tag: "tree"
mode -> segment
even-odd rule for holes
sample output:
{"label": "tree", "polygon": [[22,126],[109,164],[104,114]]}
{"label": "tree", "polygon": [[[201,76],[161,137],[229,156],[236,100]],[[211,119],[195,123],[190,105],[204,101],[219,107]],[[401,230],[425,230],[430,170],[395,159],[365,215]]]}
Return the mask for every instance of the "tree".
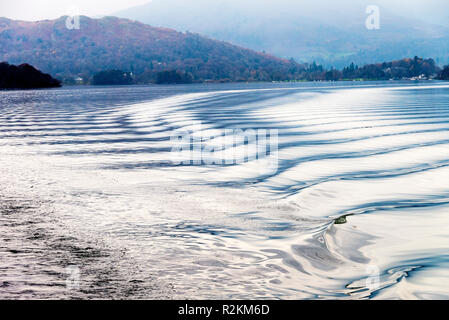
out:
{"label": "tree", "polygon": [[108,71],[103,71],[98,73],[94,75],[92,84],[95,85],[130,85],[134,83],[134,79],[132,73],[126,72],[124,72],[120,70],[106,70]]}
{"label": "tree", "polygon": [[445,66],[443,70],[439,73],[438,78],[438,79],[443,80],[449,80],[449,65],[447,66]]}
{"label": "tree", "polygon": [[191,74],[189,73],[172,70],[173,71],[163,71],[158,73],[156,77],[156,83],[159,84],[189,84],[193,82],[193,78]]}
{"label": "tree", "polygon": [[5,62],[0,63],[0,89],[28,89],[61,87],[61,82],[53,78],[49,75],[41,72],[32,66],[28,64],[23,64],[18,66],[12,65]]}

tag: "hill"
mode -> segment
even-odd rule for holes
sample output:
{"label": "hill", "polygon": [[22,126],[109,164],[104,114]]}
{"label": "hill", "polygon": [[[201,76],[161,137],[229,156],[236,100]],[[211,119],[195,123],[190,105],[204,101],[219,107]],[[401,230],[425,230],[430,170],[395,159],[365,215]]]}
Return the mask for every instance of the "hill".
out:
{"label": "hill", "polygon": [[374,2],[369,0],[305,0],[299,1],[283,0],[154,0],[145,5],[118,12],[113,15],[137,20],[156,26],[164,26],[183,31],[188,30],[259,51],[263,51],[281,57],[288,58],[292,57],[299,62],[315,62],[330,67],[342,68],[353,62],[359,65],[377,62],[397,60],[413,56],[433,57],[440,66],[449,62],[449,28],[432,24],[436,22],[445,23],[435,19],[431,23],[419,20],[423,16],[422,12],[428,12],[427,16],[432,17],[431,13],[449,10],[448,1],[432,0],[424,2],[416,0],[407,1],[407,5],[389,0],[378,0],[374,3],[380,7],[380,30],[368,30],[365,25],[368,16],[366,7]]}
{"label": "hill", "polygon": [[27,64],[23,64],[18,66],[11,65],[4,62],[0,64],[0,89],[28,89],[45,88],[60,87],[61,85],[60,81],[54,79],[49,75],[43,73],[36,69],[32,66]]}
{"label": "hill", "polygon": [[80,29],[69,30],[66,26],[66,16],[55,20],[32,22],[14,21],[0,17],[0,60],[18,64],[26,62],[35,65],[40,69],[59,78],[78,77],[91,78],[94,74],[106,70],[121,70],[135,74],[143,82],[155,79],[159,72],[175,70],[193,75],[193,81],[208,80],[233,81],[272,80],[282,80],[295,79],[302,68],[299,64],[220,41],[216,41],[193,33],[183,33],[164,28],[156,28],[139,22],[111,17],[93,19],[83,16],[80,20]]}

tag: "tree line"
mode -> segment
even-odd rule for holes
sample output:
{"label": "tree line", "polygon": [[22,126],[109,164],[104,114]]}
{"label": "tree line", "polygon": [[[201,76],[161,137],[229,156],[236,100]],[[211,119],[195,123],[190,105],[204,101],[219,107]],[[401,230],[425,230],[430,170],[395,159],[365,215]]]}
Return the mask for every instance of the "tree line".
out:
{"label": "tree line", "polygon": [[208,82],[255,81],[333,81],[356,80],[392,80],[415,79],[449,79],[449,66],[442,70],[438,67],[433,59],[426,59],[415,57],[389,62],[370,64],[359,67],[353,63],[341,70],[331,68],[327,69],[321,65],[317,65],[316,63],[300,65],[293,60],[290,61],[290,69],[277,71],[275,70],[271,73],[263,76],[256,70],[248,71],[249,76],[237,79],[217,76],[212,79],[205,78],[191,69],[182,68],[162,71],[148,70],[138,73],[134,73],[127,71],[113,70],[103,71],[95,75],[90,83],[96,85],[137,84],[180,84]]}

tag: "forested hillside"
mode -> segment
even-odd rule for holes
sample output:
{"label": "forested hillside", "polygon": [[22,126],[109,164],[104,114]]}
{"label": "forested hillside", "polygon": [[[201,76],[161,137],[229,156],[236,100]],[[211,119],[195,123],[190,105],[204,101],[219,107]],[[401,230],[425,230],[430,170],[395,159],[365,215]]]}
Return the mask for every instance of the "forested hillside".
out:
{"label": "forested hillside", "polygon": [[71,30],[66,27],[66,17],[55,20],[48,20],[37,22],[22,22],[0,18],[0,61],[7,61],[14,64],[29,63],[48,73],[59,78],[76,77],[91,78],[94,74],[106,70],[123,70],[134,74],[142,79],[154,79],[157,72],[175,70],[191,74],[194,81],[217,80],[225,81],[286,80],[298,78],[302,66],[292,61],[285,60],[191,33],[181,33],[173,30],[153,27],[138,22],[111,17],[96,19],[81,17],[79,30]]}

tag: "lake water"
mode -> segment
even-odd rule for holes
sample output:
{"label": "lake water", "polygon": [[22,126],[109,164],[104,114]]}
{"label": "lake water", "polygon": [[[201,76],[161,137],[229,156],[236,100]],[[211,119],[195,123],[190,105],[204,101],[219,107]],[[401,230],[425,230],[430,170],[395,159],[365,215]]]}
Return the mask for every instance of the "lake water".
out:
{"label": "lake water", "polygon": [[[443,82],[389,83],[246,84],[65,88],[52,90],[0,92],[0,298],[25,298],[224,299],[449,299],[449,84]],[[277,130],[276,152],[266,153],[266,159],[276,157],[276,167],[269,167],[263,156],[232,164],[212,164],[189,162],[190,152],[174,152],[173,132],[216,133],[207,143],[224,147],[224,157],[235,154],[242,145],[224,143],[220,131],[229,130]]]}

